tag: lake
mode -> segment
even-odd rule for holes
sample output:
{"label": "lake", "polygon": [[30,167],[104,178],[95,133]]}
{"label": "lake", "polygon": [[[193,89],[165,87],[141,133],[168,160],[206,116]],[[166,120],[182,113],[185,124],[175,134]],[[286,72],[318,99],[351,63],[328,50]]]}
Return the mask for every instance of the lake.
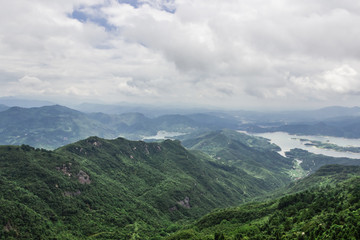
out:
{"label": "lake", "polygon": [[156,135],[150,136],[145,136],[141,139],[144,140],[152,139],[154,140],[158,140],[171,139],[177,136],[180,136],[185,134],[187,133],[173,132],[169,132],[161,130],[162,131],[158,131]]}
{"label": "lake", "polygon": [[336,137],[327,136],[299,135],[293,135],[283,132],[273,132],[269,133],[257,133],[255,134],[251,133],[247,133],[248,135],[257,136],[263,137],[269,139],[271,143],[278,145],[281,149],[280,154],[285,156],[285,152],[289,151],[291,149],[298,148],[303,149],[316,154],[321,154],[334,157],[344,157],[356,159],[360,159],[360,153],[344,152],[335,151],[335,150],[317,148],[313,146],[306,146],[305,143],[307,143],[299,140],[302,139],[306,139],[320,141],[326,143],[332,143],[341,146],[345,147],[349,146],[356,147],[360,147],[360,139],[351,139]]}

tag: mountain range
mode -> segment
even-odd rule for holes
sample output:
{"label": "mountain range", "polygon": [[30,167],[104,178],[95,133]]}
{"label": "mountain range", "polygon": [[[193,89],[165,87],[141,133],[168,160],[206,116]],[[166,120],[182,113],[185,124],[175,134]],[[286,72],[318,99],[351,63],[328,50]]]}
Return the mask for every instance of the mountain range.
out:
{"label": "mountain range", "polygon": [[[311,134],[357,132],[357,107],[349,110],[334,108],[324,110],[324,116],[336,117],[322,122],[307,122],[295,123],[273,122],[259,118],[251,124],[241,122],[248,117],[226,112],[171,114],[150,117],[140,113],[107,114],[103,113],[85,113],[59,105],[28,108],[0,106],[0,188],[0,239],[212,239],[360,239],[360,166],[359,159],[337,158],[314,154],[300,149],[291,149],[284,158],[276,152],[281,149],[265,138],[251,136],[234,130],[249,127],[264,131],[274,131],[286,127],[302,132],[296,126],[315,126],[307,132]],[[291,173],[299,168],[304,178],[297,180]],[[161,140],[174,135],[178,140]],[[129,140],[118,136],[126,136]]]}
{"label": "mountain range", "polygon": [[237,205],[263,195],[280,187],[261,177],[254,177],[240,168],[217,162],[212,158],[197,151],[187,151],[178,141],[166,140],[162,142],[150,143],[139,141],[131,141],[121,138],[110,140],[95,137],[91,137],[52,151],[31,147],[27,145],[17,146],[0,146],[0,182],[0,223],[3,227],[2,234],[5,238],[27,239],[31,238],[52,239],[77,239],[85,237],[107,239],[129,239],[134,235],[138,239],[150,239],[150,236],[165,236],[178,228],[171,228],[171,224],[195,219],[214,209]]}
{"label": "mountain range", "polygon": [[0,144],[29,144],[35,147],[39,147],[49,149],[53,149],[85,138],[91,136],[96,136],[108,138],[115,138],[121,136],[131,139],[138,140],[147,137],[155,136],[159,131],[172,132],[179,134],[183,134],[195,131],[224,128],[235,128],[238,124],[231,120],[223,119],[219,117],[205,114],[179,115],[165,115],[154,118],[149,118],[140,113],[127,113],[116,115],[110,115],[102,113],[85,113],[62,106],[58,105],[31,108],[12,107],[4,111],[0,112]]}
{"label": "mountain range", "polygon": [[296,123],[288,124],[277,126],[261,126],[254,124],[250,124],[241,128],[249,132],[255,133],[274,132],[286,132],[290,134],[301,135],[316,135],[331,136],[349,138],[360,138],[360,117],[338,117],[340,118],[330,119],[321,122],[301,123]]}

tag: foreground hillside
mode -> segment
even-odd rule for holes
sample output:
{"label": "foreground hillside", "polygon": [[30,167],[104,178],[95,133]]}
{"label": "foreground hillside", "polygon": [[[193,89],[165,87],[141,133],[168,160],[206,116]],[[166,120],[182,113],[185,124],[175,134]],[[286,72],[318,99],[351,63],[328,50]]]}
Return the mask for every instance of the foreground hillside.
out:
{"label": "foreground hillside", "polygon": [[251,239],[360,239],[360,167],[333,165],[329,165],[321,168],[313,175],[291,186],[286,190],[293,193],[277,199],[256,203],[246,204],[236,208],[230,208],[216,211],[202,217],[192,225],[187,226],[166,239],[170,240],[191,239],[201,240],[208,239],[214,240],[226,239],[230,240]]}
{"label": "foreground hillside", "polygon": [[31,238],[46,239],[81,239],[85,238],[96,239],[157,239],[177,230],[175,223],[187,222],[203,215],[215,208],[221,208],[238,205],[248,200],[274,190],[276,187],[263,179],[252,176],[238,168],[219,163],[201,153],[188,151],[177,141],[166,140],[160,143],[147,143],[139,141],[129,141],[122,138],[108,140],[93,137],[63,147],[54,151],[33,148],[27,145],[17,146],[0,146],[0,232],[1,239],[27,239]]}

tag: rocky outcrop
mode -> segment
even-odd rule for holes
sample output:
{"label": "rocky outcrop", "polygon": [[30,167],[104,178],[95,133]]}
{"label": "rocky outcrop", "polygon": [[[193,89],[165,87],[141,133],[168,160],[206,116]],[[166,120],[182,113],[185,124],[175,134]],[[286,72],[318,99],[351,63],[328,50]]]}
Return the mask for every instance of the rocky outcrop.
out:
{"label": "rocky outcrop", "polygon": [[189,197],[186,196],[184,199],[185,200],[178,201],[177,203],[183,207],[189,209],[191,208],[190,204],[190,200]]}
{"label": "rocky outcrop", "polygon": [[80,170],[78,174],[77,173],[78,181],[82,184],[90,184],[91,182],[89,175],[85,172],[81,170]]}

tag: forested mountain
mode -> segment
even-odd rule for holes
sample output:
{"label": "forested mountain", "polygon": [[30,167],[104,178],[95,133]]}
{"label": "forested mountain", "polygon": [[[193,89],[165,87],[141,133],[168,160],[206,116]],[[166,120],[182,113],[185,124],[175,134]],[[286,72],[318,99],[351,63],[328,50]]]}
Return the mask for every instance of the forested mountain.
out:
{"label": "forested mountain", "polygon": [[[198,115],[165,115],[154,118],[149,118],[140,113],[125,113],[118,115],[110,115],[102,113],[84,113],[65,107],[58,105],[35,108],[27,108],[13,107],[5,111],[0,112],[0,144],[16,144],[14,145],[28,144],[35,147],[39,147],[49,149],[53,149],[94,135],[106,138],[115,138],[119,136],[123,136],[129,139],[138,140],[147,137],[155,136],[159,131],[174,132],[179,134],[183,134],[201,130],[220,129],[226,127],[235,127],[236,123],[232,121],[224,120],[219,117],[204,114]],[[207,118],[207,122],[201,122]]]}
{"label": "forested mountain", "polygon": [[288,152],[286,152],[286,156],[290,158],[295,160],[296,159],[301,161],[300,166],[301,166],[303,170],[307,171],[308,173],[312,173],[318,169],[322,166],[331,164],[352,165],[360,165],[360,159],[343,158],[339,158],[327,156],[324,155],[311,153],[305,150],[299,149],[295,148],[297,149],[292,149]]}
{"label": "forested mountain", "polygon": [[253,137],[245,134],[230,130],[217,130],[219,131],[207,132],[191,138],[187,139],[182,142],[185,147],[198,150],[207,153],[215,159],[215,160],[231,166],[240,168],[252,176],[263,179],[270,184],[279,187],[287,185],[290,180],[289,170],[293,167],[294,164],[292,160],[280,156],[276,151],[280,148],[273,144],[269,143],[266,139],[258,137]]}
{"label": "forested mountain", "polygon": [[65,146],[54,151],[33,148],[27,145],[17,146],[0,146],[0,219],[2,239],[27,239],[31,238],[48,239],[81,239],[87,237],[91,239],[156,239],[176,230],[178,225],[171,225],[199,217],[213,209],[237,205],[273,190],[277,187],[261,178],[253,177],[240,169],[216,162],[205,155],[197,152],[189,152],[176,141],[167,140],[160,143],[147,143],[139,141],[130,141],[120,138],[113,140],[106,140],[97,137],[93,137]]}
{"label": "forested mountain", "polygon": [[0,144],[7,145],[5,144],[13,145],[28,144],[33,146],[51,149],[94,135],[110,138],[115,137],[112,133],[112,129],[96,120],[94,120],[85,114],[59,105],[36,108],[27,108],[13,107],[0,113]]}
{"label": "forested mountain", "polygon": [[290,188],[294,193],[286,195],[277,199],[251,203],[234,208],[218,210],[204,216],[191,225],[185,226],[181,230],[167,238],[168,240],[193,239],[224,240],[259,239],[360,239],[360,167],[333,165],[322,167],[313,175],[293,184]]}
{"label": "forested mountain", "polygon": [[[15,107],[0,112],[0,145],[0,179],[0,239],[218,239],[272,239],[276,238],[293,239],[359,238],[360,207],[360,168],[327,164],[360,165],[357,159],[335,158],[314,154],[295,148],[287,153],[287,158],[278,155],[279,147],[260,137],[255,137],[224,128],[237,128],[237,119],[216,114],[166,115],[150,118],[140,113],[126,113],[115,115],[100,113],[83,113],[60,105],[28,109]],[[125,140],[117,136],[122,135],[136,139],[155,136],[160,131],[180,133],[179,140],[170,140],[151,142]],[[294,182],[290,174],[296,166],[313,175],[299,181]],[[343,125],[334,124],[339,127],[356,124],[357,120],[351,121],[347,118]],[[247,203],[255,199],[268,199],[261,202]],[[89,135],[95,135],[114,139],[107,140]],[[12,144],[31,144],[39,149],[26,145],[16,146]],[[59,148],[51,151],[41,148]]]}

